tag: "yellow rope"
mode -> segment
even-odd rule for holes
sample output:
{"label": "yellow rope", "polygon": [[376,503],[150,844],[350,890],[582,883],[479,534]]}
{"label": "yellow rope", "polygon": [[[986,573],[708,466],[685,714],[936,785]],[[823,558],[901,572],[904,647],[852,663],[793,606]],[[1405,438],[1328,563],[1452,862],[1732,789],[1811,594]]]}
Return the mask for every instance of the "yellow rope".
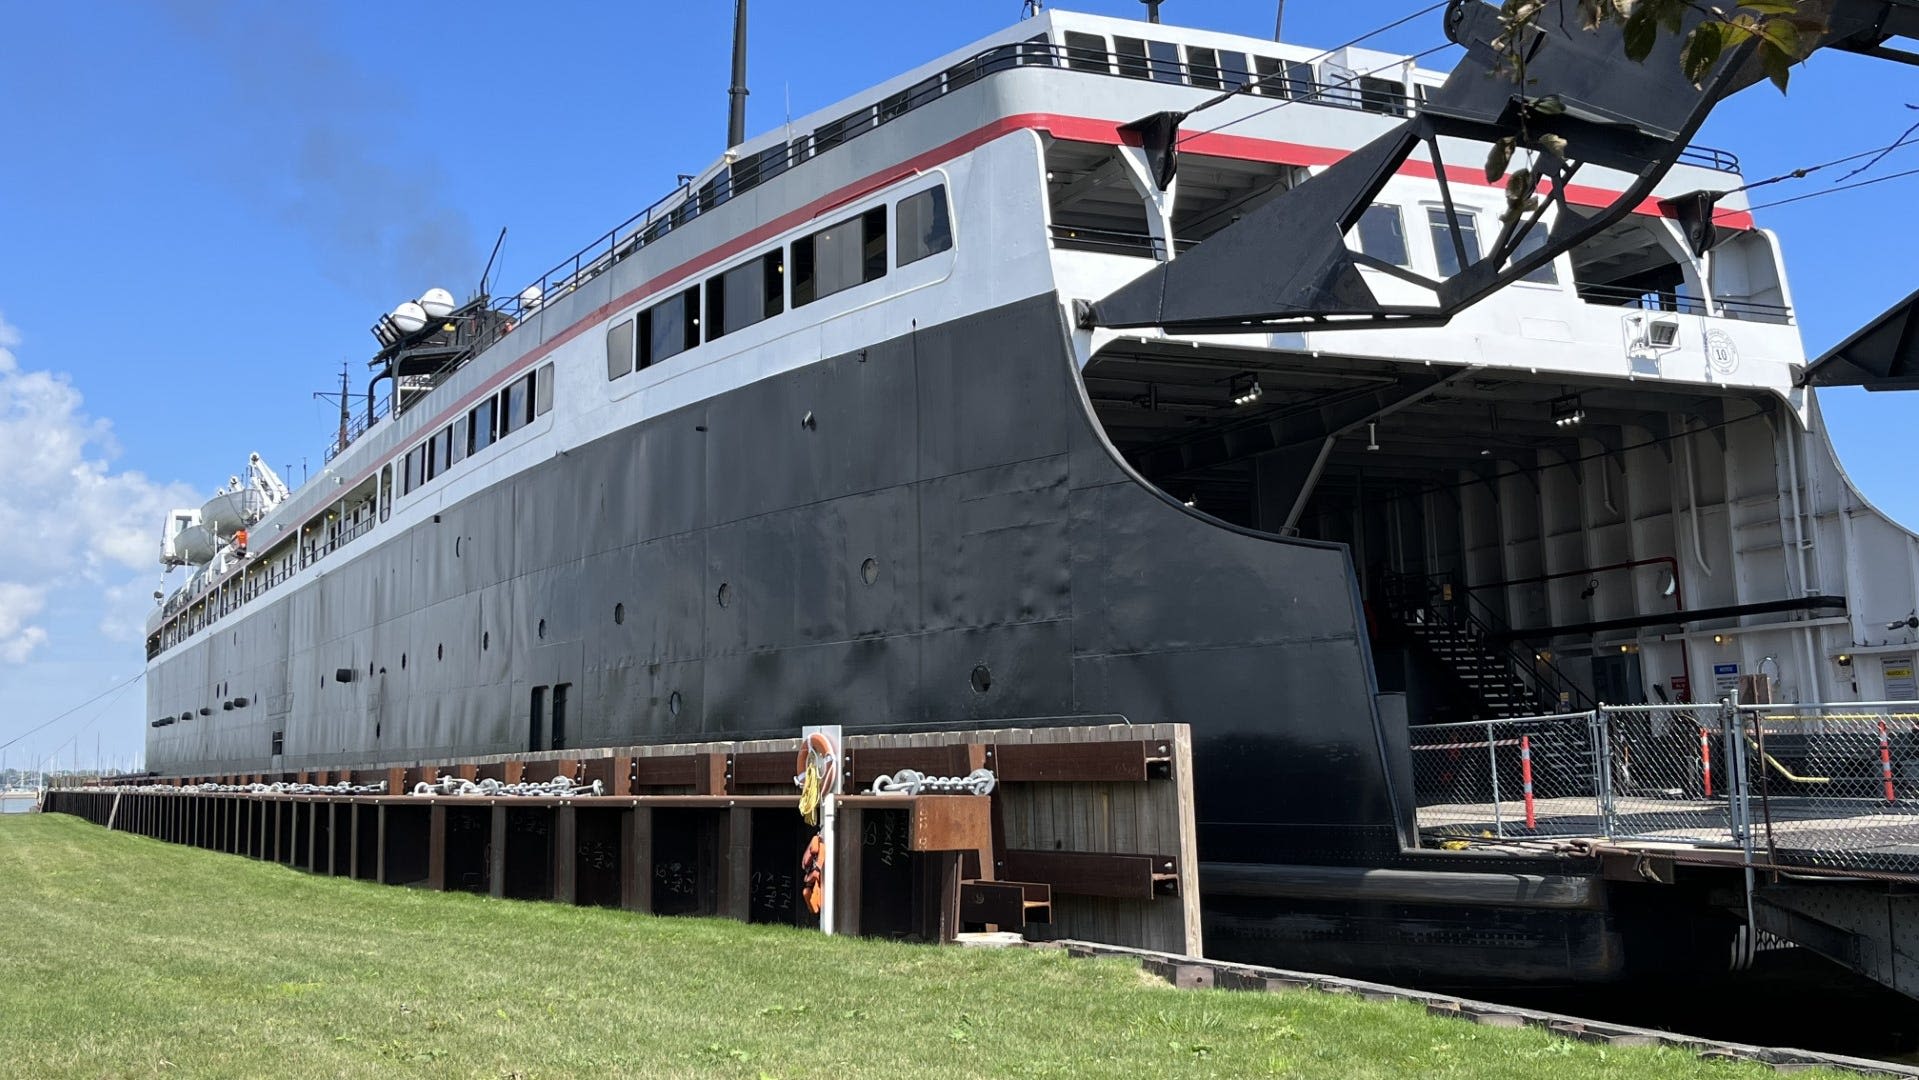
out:
{"label": "yellow rope", "polygon": [[818,825],[817,809],[821,800],[823,786],[817,756],[811,756],[805,770],[799,805],[800,812],[804,821],[809,825]]}

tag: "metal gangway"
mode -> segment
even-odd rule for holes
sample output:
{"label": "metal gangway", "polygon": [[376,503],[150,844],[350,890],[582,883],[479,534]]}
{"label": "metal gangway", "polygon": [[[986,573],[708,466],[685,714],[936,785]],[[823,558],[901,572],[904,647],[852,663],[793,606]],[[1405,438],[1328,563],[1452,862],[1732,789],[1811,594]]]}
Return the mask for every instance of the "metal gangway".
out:
{"label": "metal gangway", "polygon": [[1542,847],[1574,854],[1625,857],[1649,880],[1669,880],[1672,866],[1738,871],[1743,879],[1750,942],[1765,936],[1800,944],[1908,994],[1919,998],[1919,721],[1919,702],[1745,705],[1731,698],[1716,704],[1610,705],[1551,715],[1414,726],[1409,739],[1420,846],[1450,849],[1537,851]]}

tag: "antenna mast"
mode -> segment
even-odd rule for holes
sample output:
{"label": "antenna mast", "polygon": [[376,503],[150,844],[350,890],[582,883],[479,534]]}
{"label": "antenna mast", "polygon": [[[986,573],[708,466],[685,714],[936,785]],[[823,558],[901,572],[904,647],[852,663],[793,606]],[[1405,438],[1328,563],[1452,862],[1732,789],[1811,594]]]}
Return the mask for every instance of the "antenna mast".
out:
{"label": "antenna mast", "polygon": [[733,39],[732,66],[732,84],[729,90],[729,115],[727,147],[731,149],[745,141],[745,100],[749,92],[746,83],[747,0],[736,0]]}

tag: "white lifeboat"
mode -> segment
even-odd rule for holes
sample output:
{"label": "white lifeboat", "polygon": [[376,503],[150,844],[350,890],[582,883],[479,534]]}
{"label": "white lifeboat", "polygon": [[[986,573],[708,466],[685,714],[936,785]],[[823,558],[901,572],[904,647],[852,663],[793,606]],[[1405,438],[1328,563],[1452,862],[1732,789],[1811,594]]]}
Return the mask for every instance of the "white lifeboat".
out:
{"label": "white lifeboat", "polygon": [[200,509],[200,523],[216,536],[224,538],[258,520],[264,509],[263,493],[252,487],[230,488],[216,494]]}
{"label": "white lifeboat", "polygon": [[203,565],[214,557],[219,542],[214,533],[203,524],[195,523],[175,533],[171,540],[172,553],[181,561],[195,565]]}

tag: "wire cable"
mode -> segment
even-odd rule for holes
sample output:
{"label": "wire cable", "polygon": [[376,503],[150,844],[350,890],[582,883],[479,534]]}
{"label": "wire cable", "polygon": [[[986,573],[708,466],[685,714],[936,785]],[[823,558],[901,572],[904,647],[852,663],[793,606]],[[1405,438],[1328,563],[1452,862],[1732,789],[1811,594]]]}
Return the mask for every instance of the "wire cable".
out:
{"label": "wire cable", "polygon": [[76,743],[79,736],[104,716],[144,673],[121,684],[111,698],[107,700],[93,716],[73,732],[71,736],[47,755],[45,761],[52,764],[57,764],[57,755]]}
{"label": "wire cable", "polygon": [[117,691],[123,691],[144,677],[147,672],[143,670],[132,677],[102,691],[94,696],[38,725],[4,743],[0,743],[0,750],[6,749],[20,742],[30,736],[77,712]]}
{"label": "wire cable", "polygon": [[1857,189],[1892,180],[1919,174],[1919,167],[1875,178],[1837,186],[1801,195],[1760,204],[1748,208],[1748,212],[1785,205]]}

